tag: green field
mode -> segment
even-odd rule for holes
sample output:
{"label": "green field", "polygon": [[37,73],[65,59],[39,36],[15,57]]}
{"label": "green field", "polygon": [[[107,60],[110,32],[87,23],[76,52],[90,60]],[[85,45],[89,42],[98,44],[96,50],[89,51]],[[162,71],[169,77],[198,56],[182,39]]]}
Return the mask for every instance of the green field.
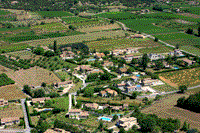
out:
{"label": "green field", "polygon": [[139,49],[138,51],[144,54],[145,53],[167,53],[173,51],[173,49],[163,46],[158,46],[160,47],[145,48]]}
{"label": "green field", "polygon": [[69,98],[67,97],[60,97],[52,99],[53,103],[51,106],[55,108],[63,109],[67,111],[69,106]]}
{"label": "green field", "polygon": [[71,16],[73,16],[73,14],[65,11],[38,11],[37,13],[43,17],[50,17],[48,18],[58,17]]}
{"label": "green field", "polygon": [[65,30],[69,28],[60,23],[46,23],[48,24],[34,26],[31,28],[44,30],[48,32],[56,31],[55,30],[57,31],[60,30]]}
{"label": "green field", "polygon": [[171,34],[166,34],[158,35],[154,35],[154,36],[163,41],[169,40],[173,40],[186,39],[193,39],[194,37],[194,39],[198,37],[194,36],[184,33],[173,33]]}
{"label": "green field", "polygon": [[180,49],[184,50],[190,53],[192,53],[198,56],[200,56],[200,48],[194,47],[195,46],[184,45],[186,46],[181,46]]}
{"label": "green field", "polygon": [[31,59],[32,57],[32,56],[36,55],[34,54],[30,51],[25,51],[27,50],[23,51],[11,52],[10,52],[6,54],[14,57],[18,57],[19,55],[20,59]]}
{"label": "green field", "polygon": [[70,79],[70,76],[67,72],[63,71],[59,71],[55,73],[57,74],[56,75],[62,80],[63,79],[68,80],[66,79]]}
{"label": "green field", "polygon": [[29,47],[29,45],[24,43],[18,44],[11,44],[0,42],[0,53],[4,52],[2,53],[7,52],[11,52],[16,51],[23,50]]}
{"label": "green field", "polygon": [[61,19],[67,23],[65,24],[70,24],[79,23],[83,22],[92,21],[92,19],[85,18],[77,17],[64,17]]}
{"label": "green field", "polygon": [[183,8],[182,10],[186,12],[198,15],[200,15],[200,8],[198,7],[192,7],[188,8]]}
{"label": "green field", "polygon": [[97,51],[104,50],[112,50],[120,48],[137,47],[144,47],[157,46],[161,46],[161,44],[153,41],[153,40],[147,38],[143,39],[133,39],[123,38],[121,39],[109,39],[97,41],[89,42],[85,44],[91,49],[96,49]]}

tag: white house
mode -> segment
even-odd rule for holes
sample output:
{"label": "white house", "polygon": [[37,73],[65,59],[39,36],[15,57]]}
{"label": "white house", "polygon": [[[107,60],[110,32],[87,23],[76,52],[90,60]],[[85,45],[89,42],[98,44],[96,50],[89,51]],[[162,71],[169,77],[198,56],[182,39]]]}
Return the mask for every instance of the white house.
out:
{"label": "white house", "polygon": [[135,85],[137,86],[132,86],[126,87],[126,91],[127,93],[135,91],[143,91],[141,87],[141,85]]}
{"label": "white house", "polygon": [[152,60],[165,59],[165,56],[160,54],[148,54],[149,59],[152,61]]}
{"label": "white house", "polygon": [[130,118],[123,118],[119,119],[119,122],[118,120],[117,124],[119,127],[123,127],[126,131],[130,129],[130,127],[131,129],[133,125],[136,125],[139,129],[139,126],[137,122],[137,119],[133,117],[128,117]]}

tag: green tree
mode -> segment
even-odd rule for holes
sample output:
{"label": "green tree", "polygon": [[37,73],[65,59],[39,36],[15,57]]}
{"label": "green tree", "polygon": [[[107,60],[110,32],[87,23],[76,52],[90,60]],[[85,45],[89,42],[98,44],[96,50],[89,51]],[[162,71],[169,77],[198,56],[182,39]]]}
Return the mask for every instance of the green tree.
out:
{"label": "green tree", "polygon": [[69,29],[74,30],[76,29],[73,25],[69,25]]}
{"label": "green tree", "polygon": [[183,131],[188,131],[189,130],[189,126],[186,121],[185,121],[182,128],[180,129]]}
{"label": "green tree", "polygon": [[186,101],[185,97],[180,97],[177,101],[177,106],[179,107],[183,107],[184,105],[185,99]]}
{"label": "green tree", "polygon": [[164,67],[163,61],[161,60],[157,60],[155,63],[155,65],[156,69],[160,70],[161,69]]}
{"label": "green tree", "polygon": [[46,83],[42,82],[41,86],[44,87],[46,87]]}
{"label": "green tree", "polygon": [[126,133],[126,132],[122,126],[119,131],[119,133]]}
{"label": "green tree", "polygon": [[155,101],[159,100],[162,96],[157,94],[155,98]]}
{"label": "green tree", "polygon": [[112,121],[114,121],[118,119],[118,115],[115,114],[113,117]]}
{"label": "green tree", "polygon": [[138,59],[134,58],[131,60],[131,64],[137,64],[138,63]]}
{"label": "green tree", "polygon": [[24,85],[23,89],[25,93],[30,94],[28,95],[32,95],[31,91],[31,87],[27,86],[29,85]]}
{"label": "green tree", "polygon": [[127,69],[127,73],[130,74],[135,71],[133,67],[130,67]]}
{"label": "green tree", "polygon": [[103,122],[101,121],[100,120],[98,129],[101,131],[103,131]]}
{"label": "green tree", "polygon": [[54,49],[55,54],[58,54],[56,53],[57,51],[57,42],[58,41],[54,40],[53,51]]}
{"label": "green tree", "polygon": [[155,40],[153,41],[158,42],[158,38],[155,37]]}
{"label": "green tree", "polygon": [[83,93],[85,97],[93,97],[94,89],[95,88],[87,88],[83,91],[85,92]]}
{"label": "green tree", "polygon": [[55,55],[53,51],[49,50],[45,52],[44,55],[44,56],[51,57]]}
{"label": "green tree", "polygon": [[35,90],[34,93],[34,97],[37,98],[41,97],[45,97],[45,93],[43,89],[37,89],[39,90]]}
{"label": "green tree", "polygon": [[186,85],[183,85],[179,86],[179,89],[180,93],[183,93],[187,90],[187,86]]}
{"label": "green tree", "polygon": [[44,53],[44,49],[42,47],[38,47],[34,49],[33,52],[34,53],[38,55],[43,55]]}
{"label": "green tree", "polygon": [[197,28],[198,32],[198,36],[200,37],[200,21],[198,24],[198,30]]}
{"label": "green tree", "polygon": [[112,19],[111,21],[110,19],[110,23],[113,24],[116,22]]}
{"label": "green tree", "polygon": [[181,45],[177,44],[176,43],[176,47],[174,48],[179,49],[179,46]]}
{"label": "green tree", "polygon": [[132,93],[132,97],[130,98],[136,99],[138,95],[138,93],[139,92],[135,91]]}
{"label": "green tree", "polygon": [[147,65],[149,61],[148,55],[146,54],[145,53],[142,57],[141,63],[141,67],[143,68],[144,71],[147,67]]}
{"label": "green tree", "polygon": [[39,132],[45,132],[49,127],[50,129],[50,126],[47,122],[42,120],[43,119],[39,119],[37,126],[36,125],[36,130]]}
{"label": "green tree", "polygon": [[144,132],[152,132],[156,126],[157,125],[156,120],[155,118],[148,116],[144,117],[141,121],[140,119],[139,124],[141,127],[141,131]]}
{"label": "green tree", "polygon": [[186,31],[187,34],[193,34],[193,30],[190,26]]}

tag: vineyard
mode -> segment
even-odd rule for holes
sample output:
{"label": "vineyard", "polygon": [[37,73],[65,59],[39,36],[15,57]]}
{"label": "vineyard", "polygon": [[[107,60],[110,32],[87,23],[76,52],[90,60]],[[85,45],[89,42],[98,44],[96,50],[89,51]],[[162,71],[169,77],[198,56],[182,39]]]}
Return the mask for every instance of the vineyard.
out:
{"label": "vineyard", "polygon": [[1,73],[3,74],[0,74],[0,87],[3,86],[11,84],[14,84],[16,82],[11,79],[9,78],[8,77],[5,73]]}
{"label": "vineyard", "polygon": [[38,11],[37,13],[43,17],[44,18],[48,18],[46,17],[50,18],[59,17],[69,16],[73,16],[73,14],[68,12],[62,11]]}

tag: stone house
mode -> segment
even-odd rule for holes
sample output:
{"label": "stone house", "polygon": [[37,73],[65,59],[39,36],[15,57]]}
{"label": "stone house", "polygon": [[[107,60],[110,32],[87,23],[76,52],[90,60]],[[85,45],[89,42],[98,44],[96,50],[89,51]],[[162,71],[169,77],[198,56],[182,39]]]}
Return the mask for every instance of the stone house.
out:
{"label": "stone house", "polygon": [[20,118],[18,117],[9,117],[5,118],[1,118],[1,125],[8,125],[19,124],[20,122]]}
{"label": "stone house", "polygon": [[133,117],[128,117],[130,118],[123,118],[119,119],[119,121],[117,123],[118,126],[124,128],[126,131],[130,129],[130,127],[131,129],[133,125],[136,125],[139,129],[139,126],[137,122],[137,119]]}
{"label": "stone house", "polygon": [[89,108],[93,110],[97,110],[99,106],[97,103],[86,103],[85,106],[87,108]]}
{"label": "stone house", "polygon": [[68,113],[66,115],[70,116],[68,117],[74,119],[79,119],[77,120],[82,119],[87,119],[89,115],[90,114],[86,111],[82,111],[81,109],[70,109]]}
{"label": "stone house", "polygon": [[8,105],[8,101],[3,99],[0,99],[0,107],[7,106]]}

